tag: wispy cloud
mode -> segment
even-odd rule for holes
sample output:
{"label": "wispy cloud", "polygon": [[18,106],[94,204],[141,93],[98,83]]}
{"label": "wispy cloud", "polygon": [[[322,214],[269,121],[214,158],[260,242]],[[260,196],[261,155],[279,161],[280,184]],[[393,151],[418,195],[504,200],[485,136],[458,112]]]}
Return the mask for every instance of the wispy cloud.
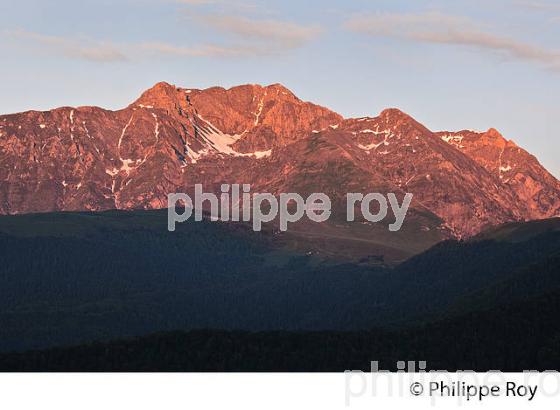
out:
{"label": "wispy cloud", "polygon": [[546,12],[560,12],[560,5],[536,0],[518,0],[513,3],[519,6],[530,9]]}
{"label": "wispy cloud", "polygon": [[179,46],[167,43],[159,42],[151,42],[149,43],[144,43],[138,46],[139,49],[150,54],[163,55],[178,57],[252,57],[271,53],[265,49],[257,47],[233,46],[204,45],[196,47],[191,47]]}
{"label": "wispy cloud", "polygon": [[507,37],[494,34],[485,30],[478,24],[465,17],[448,15],[437,12],[428,12],[419,14],[399,14],[381,13],[351,18],[344,23],[345,27],[350,30],[367,34],[371,36],[399,38],[405,40],[426,43],[466,46],[494,53],[507,58],[538,63],[548,68],[560,71],[560,51],[523,42]]}
{"label": "wispy cloud", "polygon": [[222,45],[214,44],[205,44],[193,46],[174,45],[162,42],[151,42],[143,43],[139,47],[142,51],[154,54],[182,57],[255,57],[279,54],[285,51],[301,47],[318,36],[322,30],[317,26],[307,26],[281,20],[261,19],[219,14],[210,14],[200,15],[190,15],[193,22],[204,27],[224,33],[227,40],[233,36],[237,38],[235,42]]}
{"label": "wispy cloud", "polygon": [[317,25],[302,25],[287,21],[267,19],[255,19],[239,16],[217,15],[205,15],[203,16],[198,16],[197,20],[208,26],[228,34],[231,34],[253,42],[269,43],[272,47],[281,48],[296,48],[304,45],[318,36],[323,30]]}
{"label": "wispy cloud", "polygon": [[3,37],[8,38],[11,43],[22,50],[26,50],[34,54],[46,54],[63,57],[70,59],[101,63],[110,63],[126,61],[135,61],[156,56],[163,56],[179,58],[227,58],[258,57],[271,55],[279,53],[279,47],[273,47],[268,44],[256,43],[219,45],[219,44],[204,43],[187,46],[159,41],[150,41],[134,43],[115,43],[99,42],[89,39],[77,40],[58,36],[54,36],[22,30],[0,32]]}
{"label": "wispy cloud", "polygon": [[68,58],[98,62],[112,62],[123,61],[127,59],[126,55],[113,44],[104,42],[97,42],[87,39],[79,40],[36,33],[23,30],[16,30],[3,33],[15,40],[23,42],[28,45],[35,48],[48,51]]}

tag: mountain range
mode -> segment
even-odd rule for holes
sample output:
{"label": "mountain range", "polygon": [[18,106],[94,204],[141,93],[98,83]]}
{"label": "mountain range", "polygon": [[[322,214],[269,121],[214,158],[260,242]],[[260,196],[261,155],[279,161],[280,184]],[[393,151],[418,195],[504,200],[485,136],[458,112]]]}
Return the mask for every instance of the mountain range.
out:
{"label": "mountain range", "polygon": [[[488,227],[504,223],[548,218],[560,215],[560,182],[541,165],[536,158],[494,129],[486,131],[433,132],[402,111],[393,108],[384,110],[376,117],[346,118],[326,108],[301,100],[282,85],[245,85],[229,88],[187,89],[161,82],[146,91],[134,102],[124,109],[112,111],[96,107],[63,107],[44,112],[34,111],[0,116],[0,214],[14,214],[59,211],[99,211],[113,209],[154,209],[167,207],[167,194],[171,192],[192,192],[195,183],[202,183],[206,192],[218,192],[222,183],[249,183],[253,192],[297,192],[301,195],[324,191],[333,201],[333,218],[322,227],[297,226],[287,235],[307,239],[314,235],[321,238],[316,248],[327,254],[339,248],[340,241],[353,241],[358,255],[367,256],[375,246],[380,249],[377,253],[402,260],[448,238],[468,238]],[[414,198],[402,231],[388,239],[385,230],[364,220],[350,228],[342,216],[346,192],[414,193]]]}

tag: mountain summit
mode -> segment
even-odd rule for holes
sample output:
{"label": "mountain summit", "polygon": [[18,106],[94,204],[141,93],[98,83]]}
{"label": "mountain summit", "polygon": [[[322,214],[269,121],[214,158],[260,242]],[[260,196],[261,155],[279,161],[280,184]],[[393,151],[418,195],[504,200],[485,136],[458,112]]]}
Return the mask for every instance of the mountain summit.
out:
{"label": "mountain summit", "polygon": [[110,111],[95,107],[65,107],[43,112],[32,111],[0,117],[0,213],[9,214],[66,210],[97,210],[165,207],[168,192],[189,192],[195,183],[202,183],[206,190],[218,190],[221,183],[249,183],[260,192],[326,192],[336,201],[349,192],[412,192],[414,197],[409,229],[428,235],[466,237],[474,235],[487,226],[505,222],[546,218],[560,215],[560,183],[531,155],[492,129],[482,133],[470,131],[450,132],[432,132],[408,115],[395,108],[384,110],[378,117],[346,118],[324,107],[301,100],[282,85],[244,85],[227,89],[216,87],[206,89],[182,88],[162,82],[147,90],[133,103],[122,110]]}

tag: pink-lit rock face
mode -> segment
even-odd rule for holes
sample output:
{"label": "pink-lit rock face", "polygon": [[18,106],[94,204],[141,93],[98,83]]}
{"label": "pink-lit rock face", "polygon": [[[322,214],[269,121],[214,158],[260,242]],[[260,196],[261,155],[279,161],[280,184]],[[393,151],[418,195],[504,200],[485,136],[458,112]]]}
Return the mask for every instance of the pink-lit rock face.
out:
{"label": "pink-lit rock face", "polygon": [[204,90],[178,88],[166,83],[158,83],[125,109],[110,111],[95,107],[60,108],[45,112],[29,112],[0,116],[0,213],[8,214],[65,210],[97,210],[165,207],[168,192],[190,192],[195,183],[202,183],[207,191],[218,190],[221,183],[250,183],[254,192],[326,192],[337,205],[347,192],[410,192],[415,195],[411,207],[418,218],[432,221],[418,224],[418,230],[439,229],[459,237],[471,236],[486,226],[509,221],[545,218],[560,215],[560,184],[534,157],[492,129],[487,132],[432,132],[399,110],[389,109],[372,118],[345,119],[326,108],[300,100],[284,87],[276,84],[269,86],[247,85],[226,89],[216,87]]}

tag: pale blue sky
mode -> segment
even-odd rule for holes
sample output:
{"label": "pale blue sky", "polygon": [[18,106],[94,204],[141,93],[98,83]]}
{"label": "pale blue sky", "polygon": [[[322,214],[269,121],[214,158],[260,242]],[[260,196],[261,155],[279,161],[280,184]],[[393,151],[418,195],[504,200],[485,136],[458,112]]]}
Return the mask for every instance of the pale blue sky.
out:
{"label": "pale blue sky", "polygon": [[433,130],[486,129],[494,127],[537,156],[550,171],[560,177],[560,146],[557,123],[560,116],[560,2],[556,0],[366,1],[155,0],[92,0],[78,1],[0,0],[0,96],[0,113],[6,113],[68,105],[96,105],[116,109],[127,105],[145,89],[159,81],[167,81],[185,87],[229,86],[246,83],[282,83],[302,98],[324,105],[346,116],[376,115],[385,107],[399,107]]}

